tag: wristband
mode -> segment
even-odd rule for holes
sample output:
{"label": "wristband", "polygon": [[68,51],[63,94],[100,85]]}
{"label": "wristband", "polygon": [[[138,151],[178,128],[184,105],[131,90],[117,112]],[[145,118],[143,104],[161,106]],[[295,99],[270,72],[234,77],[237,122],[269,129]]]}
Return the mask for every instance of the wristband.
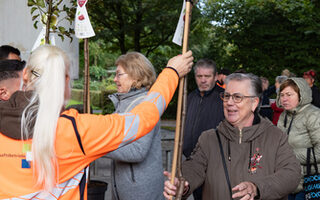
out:
{"label": "wristband", "polygon": [[170,66],[165,67],[173,70],[174,70],[178,76],[180,78],[179,74],[176,69]]}

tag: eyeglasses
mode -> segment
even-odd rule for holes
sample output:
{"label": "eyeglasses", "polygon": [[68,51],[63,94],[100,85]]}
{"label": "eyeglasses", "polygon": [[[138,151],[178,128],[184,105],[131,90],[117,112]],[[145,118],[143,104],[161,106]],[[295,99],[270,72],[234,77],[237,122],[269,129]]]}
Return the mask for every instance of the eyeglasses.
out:
{"label": "eyeglasses", "polygon": [[123,75],[128,73],[116,73],[115,77],[116,76],[118,79]]}
{"label": "eyeglasses", "polygon": [[232,96],[232,100],[236,103],[239,103],[243,101],[244,98],[254,98],[258,96],[246,96],[240,93],[236,93],[232,94],[222,92],[221,94],[220,92],[220,97],[223,101],[227,102]]}

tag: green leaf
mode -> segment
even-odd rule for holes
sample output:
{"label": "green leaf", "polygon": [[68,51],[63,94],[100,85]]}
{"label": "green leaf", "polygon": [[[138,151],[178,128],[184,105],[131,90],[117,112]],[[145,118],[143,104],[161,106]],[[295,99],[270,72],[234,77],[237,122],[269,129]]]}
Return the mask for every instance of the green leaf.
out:
{"label": "green leaf", "polygon": [[52,13],[56,16],[57,16],[58,19],[59,15],[59,10],[56,10]]}
{"label": "green leaf", "polygon": [[36,9],[37,11],[37,7],[32,7],[31,10],[31,16],[33,14]]}
{"label": "green leaf", "polygon": [[26,4],[30,7],[36,5],[36,4],[34,0],[28,0],[28,4]]}
{"label": "green leaf", "polygon": [[58,28],[61,33],[64,33],[66,31],[64,27],[63,26],[59,26]]}
{"label": "green leaf", "polygon": [[33,25],[35,29],[38,29],[37,24],[39,21],[35,21]]}
{"label": "green leaf", "polygon": [[44,0],[36,0],[36,4],[41,7],[44,8],[45,8],[45,5]]}
{"label": "green leaf", "polygon": [[33,21],[40,15],[38,14],[32,17],[32,21]]}
{"label": "green leaf", "polygon": [[64,36],[62,34],[58,34],[58,36],[62,39],[60,40],[64,41]]}

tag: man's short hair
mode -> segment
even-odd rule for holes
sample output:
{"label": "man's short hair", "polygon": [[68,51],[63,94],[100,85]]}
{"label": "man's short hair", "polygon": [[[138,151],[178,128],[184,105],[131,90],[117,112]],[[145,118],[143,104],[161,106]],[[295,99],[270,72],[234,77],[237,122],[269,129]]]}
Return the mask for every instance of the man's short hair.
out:
{"label": "man's short hair", "polygon": [[8,58],[9,54],[12,53],[17,55],[20,56],[20,52],[19,49],[13,47],[9,45],[3,45],[1,46],[0,47],[0,60],[4,60]]}
{"label": "man's short hair", "polygon": [[25,66],[26,62],[25,61],[11,60],[0,60],[0,81],[1,81],[13,78],[19,78],[19,74],[18,72],[22,70]]}
{"label": "man's short hair", "polygon": [[196,73],[196,70],[199,68],[206,68],[213,69],[213,75],[216,75],[217,70],[216,65],[216,64],[213,60],[209,59],[208,59],[204,58],[206,59],[201,59],[195,64],[194,69],[194,73]]}
{"label": "man's short hair", "polygon": [[231,71],[227,68],[221,68],[218,72],[218,74],[222,74],[227,76],[231,74]]}

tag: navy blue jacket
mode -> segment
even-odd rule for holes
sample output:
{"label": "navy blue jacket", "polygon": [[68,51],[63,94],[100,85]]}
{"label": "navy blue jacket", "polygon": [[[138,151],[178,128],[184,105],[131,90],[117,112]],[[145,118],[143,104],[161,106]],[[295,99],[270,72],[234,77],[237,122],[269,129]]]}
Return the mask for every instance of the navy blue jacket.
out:
{"label": "navy blue jacket", "polygon": [[312,92],[312,99],[313,99],[311,103],[316,106],[320,108],[320,92],[318,88],[318,86],[317,88],[314,84],[311,88]]}
{"label": "navy blue jacket", "polygon": [[224,119],[223,106],[223,102],[220,97],[218,93],[224,92],[224,89],[216,85],[212,90],[205,92],[204,96],[200,96],[200,91],[197,89],[192,92],[188,95],[187,104],[187,109],[185,125],[184,133],[183,154],[187,157],[189,157],[198,141],[198,139],[202,132],[209,129],[216,128],[219,123]]}

